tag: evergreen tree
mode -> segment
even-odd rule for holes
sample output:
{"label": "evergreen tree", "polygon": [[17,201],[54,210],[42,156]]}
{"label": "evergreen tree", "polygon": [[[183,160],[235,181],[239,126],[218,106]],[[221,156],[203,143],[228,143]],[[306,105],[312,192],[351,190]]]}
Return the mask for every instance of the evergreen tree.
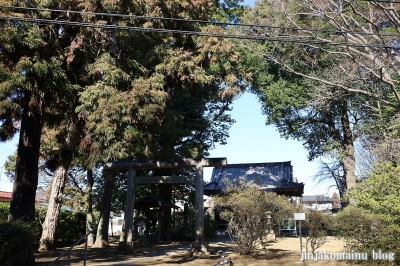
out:
{"label": "evergreen tree", "polygon": [[[101,154],[100,163],[110,160],[151,158],[163,158],[200,157],[207,155],[207,151],[217,142],[224,142],[232,120],[225,114],[234,95],[241,90],[241,80],[243,75],[236,69],[240,55],[229,41],[217,38],[197,37],[175,34],[169,34],[116,31],[113,37],[115,45],[111,51],[101,54],[89,68],[90,79],[96,82],[88,87],[80,94],[81,104],[76,110],[86,119],[87,141]],[[132,9],[137,14],[148,16],[200,19],[206,19],[210,17],[212,10],[208,2],[198,1],[195,6],[188,9],[189,4],[176,1],[165,3],[161,1],[132,2],[132,6],[125,6],[128,14]],[[163,28],[178,30],[185,30],[223,32],[220,27],[202,27],[197,23],[188,23],[183,21],[132,19],[113,22],[131,26]],[[107,233],[99,228],[98,246],[107,245]],[[101,228],[107,230],[108,210],[103,210]],[[104,187],[104,204],[109,205],[111,189]]]}
{"label": "evergreen tree", "polygon": [[[303,33],[312,35],[313,31],[308,29],[318,28],[315,34],[320,38],[330,38],[333,27],[326,21],[315,20],[313,16],[307,13],[305,6],[295,1],[264,1],[256,2],[256,7],[247,9],[241,19],[246,23],[269,25],[274,26],[270,28],[256,28],[243,31],[248,34],[267,34],[271,36],[289,36],[291,41],[298,37],[299,41],[270,42],[266,41],[254,42],[242,42],[242,47],[247,54],[245,63],[254,75],[251,90],[257,94],[263,105],[263,111],[268,116],[266,124],[275,125],[283,137],[302,141],[309,154],[308,159],[313,160],[322,156],[334,161],[335,169],[326,164],[329,174],[320,177],[333,177],[342,197],[348,188],[356,185],[356,160],[355,143],[361,134],[360,127],[374,117],[369,106],[377,104],[376,99],[367,93],[362,93],[358,90],[367,89],[372,84],[376,84],[376,80],[373,76],[363,73],[362,69],[344,54],[344,48],[335,46],[315,45],[300,40],[303,36],[296,29]],[[341,66],[352,69],[351,73],[339,75]],[[358,78],[363,75],[364,79],[360,82]]]}

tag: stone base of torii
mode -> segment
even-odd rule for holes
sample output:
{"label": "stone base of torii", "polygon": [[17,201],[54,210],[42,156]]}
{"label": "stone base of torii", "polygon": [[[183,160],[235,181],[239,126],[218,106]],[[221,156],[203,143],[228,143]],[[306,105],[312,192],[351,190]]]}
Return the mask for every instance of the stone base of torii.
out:
{"label": "stone base of torii", "polygon": [[[134,241],[133,236],[133,220],[135,184],[158,183],[195,183],[196,194],[195,203],[195,241],[191,246],[192,252],[202,252],[206,253],[208,250],[208,245],[204,241],[204,211],[203,198],[204,194],[203,171],[203,167],[218,167],[227,165],[227,158],[212,158],[188,159],[174,159],[152,160],[141,160],[121,161],[111,162],[106,164],[106,170],[110,171],[123,169],[128,170],[128,176],[127,197],[125,213],[124,217],[125,221],[125,227],[122,233],[120,247],[133,246]],[[136,177],[136,169],[158,169],[161,168],[196,168],[196,177],[169,176],[156,176]]]}

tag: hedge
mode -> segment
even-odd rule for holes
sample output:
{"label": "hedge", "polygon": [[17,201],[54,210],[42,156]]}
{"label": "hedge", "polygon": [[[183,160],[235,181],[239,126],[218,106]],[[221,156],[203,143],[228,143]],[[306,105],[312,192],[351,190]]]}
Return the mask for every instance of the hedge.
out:
{"label": "hedge", "polygon": [[[79,239],[86,234],[85,230],[86,220],[86,213],[82,211],[75,212],[68,210],[62,209],[59,214],[59,218],[55,235],[56,243],[56,247],[72,245],[75,241]],[[47,208],[45,207],[36,206],[35,215],[35,220],[32,225],[30,225],[34,233],[34,244],[38,245],[42,231],[42,224],[46,216]],[[9,203],[4,202],[0,202],[0,222],[6,222],[8,218],[9,207]],[[0,232],[0,238],[2,233]]]}
{"label": "hedge", "polygon": [[[31,258],[33,261],[33,254],[31,248],[34,242],[35,236],[35,232],[32,227],[28,223],[20,222],[14,222],[0,221],[0,265],[8,265],[12,266],[17,265],[23,265],[27,260],[27,258]],[[3,206],[1,208],[3,211]]]}

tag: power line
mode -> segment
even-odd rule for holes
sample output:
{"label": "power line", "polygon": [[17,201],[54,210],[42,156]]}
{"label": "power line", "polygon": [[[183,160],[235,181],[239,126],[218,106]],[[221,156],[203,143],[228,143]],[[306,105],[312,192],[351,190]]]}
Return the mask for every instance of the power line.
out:
{"label": "power line", "polygon": [[247,35],[225,34],[206,32],[189,31],[165,29],[151,28],[128,26],[89,23],[85,22],[77,22],[54,20],[30,18],[14,17],[0,16],[0,19],[4,20],[19,21],[23,21],[41,24],[65,25],[83,27],[100,28],[104,29],[123,30],[156,33],[164,33],[179,34],[197,36],[217,37],[235,39],[243,39],[265,41],[291,42],[303,44],[323,44],[335,46],[369,47],[374,48],[381,48],[398,49],[400,48],[388,45],[343,42],[336,42],[327,40],[307,39],[308,37],[297,38],[278,36],[263,36]]}
{"label": "power line", "polygon": [[[321,33],[330,33],[336,35],[354,34],[376,36],[376,35],[388,37],[400,37],[400,34],[384,34],[365,32],[358,32],[335,30],[330,30],[312,29],[292,27],[277,26],[267,25],[254,24],[238,23],[220,22],[216,21],[196,20],[191,19],[171,18],[160,17],[154,16],[144,16],[109,13],[93,12],[79,11],[56,9],[38,8],[28,7],[6,6],[0,6],[0,8],[23,10],[41,11],[46,12],[55,12],[88,15],[115,17],[137,19],[157,20],[174,21],[194,23],[208,24],[226,26],[244,27],[248,27],[268,29],[276,29],[296,31],[303,31]],[[368,1],[370,0],[363,0]]]}

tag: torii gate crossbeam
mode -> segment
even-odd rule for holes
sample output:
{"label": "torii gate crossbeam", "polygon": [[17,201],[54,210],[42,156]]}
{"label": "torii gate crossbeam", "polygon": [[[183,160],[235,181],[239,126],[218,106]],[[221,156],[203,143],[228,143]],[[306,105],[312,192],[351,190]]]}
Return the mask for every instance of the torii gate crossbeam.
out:
{"label": "torii gate crossbeam", "polygon": [[124,160],[120,161],[110,162],[106,164],[107,169],[128,169],[131,167],[135,169],[145,169],[168,168],[190,168],[199,166],[206,167],[213,167],[226,166],[227,162],[227,158],[203,158],[199,159],[186,158],[182,159],[173,159],[151,160],[134,160],[126,161]]}

